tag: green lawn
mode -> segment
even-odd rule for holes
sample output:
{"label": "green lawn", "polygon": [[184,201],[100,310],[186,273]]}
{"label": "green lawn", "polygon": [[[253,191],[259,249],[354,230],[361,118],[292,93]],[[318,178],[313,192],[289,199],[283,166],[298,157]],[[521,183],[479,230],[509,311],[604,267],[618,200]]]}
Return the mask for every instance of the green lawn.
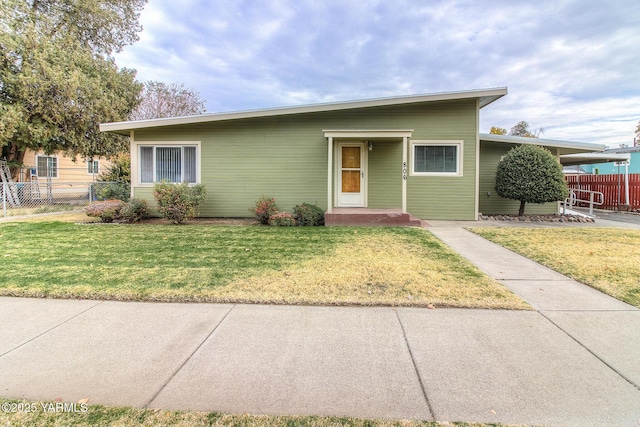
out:
{"label": "green lawn", "polygon": [[184,226],[149,225],[83,225],[60,222],[0,222],[0,257],[4,266],[0,271],[0,295],[159,301],[192,301],[309,304],[435,306],[524,309],[530,307],[499,284],[486,276],[427,232],[417,228],[281,227],[188,225]]}
{"label": "green lawn", "polygon": [[[238,415],[184,411],[172,411],[118,407],[108,407],[97,405],[88,405],[85,412],[80,404],[75,405],[78,412],[47,412],[43,408],[52,409],[59,402],[33,402],[0,398],[0,405],[4,408],[0,412],[0,425],[16,427],[39,426],[91,427],[96,426],[140,426],[159,427],[172,426],[195,427],[209,427],[213,426],[224,427],[238,426],[247,427],[355,427],[436,427],[443,426],[474,427],[497,427],[501,424],[460,423],[456,422],[443,424],[439,423],[414,420],[391,421],[387,420],[374,420],[344,417],[290,416]],[[11,412],[12,407],[17,410],[19,403],[23,409],[26,405],[31,412]]]}
{"label": "green lawn", "polygon": [[549,267],[578,281],[593,287],[618,299],[640,308],[640,230],[627,229],[585,228],[548,228],[543,229],[525,228],[471,228],[473,232]]}

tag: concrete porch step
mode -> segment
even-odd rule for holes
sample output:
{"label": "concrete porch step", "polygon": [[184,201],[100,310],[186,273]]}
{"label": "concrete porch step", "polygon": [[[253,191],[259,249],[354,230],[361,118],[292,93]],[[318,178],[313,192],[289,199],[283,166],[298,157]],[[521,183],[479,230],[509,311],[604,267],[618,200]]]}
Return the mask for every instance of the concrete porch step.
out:
{"label": "concrete porch step", "polygon": [[332,213],[325,213],[325,226],[410,226],[421,227],[428,226],[427,223],[408,213],[402,213],[400,209],[378,209],[356,208],[334,208]]}

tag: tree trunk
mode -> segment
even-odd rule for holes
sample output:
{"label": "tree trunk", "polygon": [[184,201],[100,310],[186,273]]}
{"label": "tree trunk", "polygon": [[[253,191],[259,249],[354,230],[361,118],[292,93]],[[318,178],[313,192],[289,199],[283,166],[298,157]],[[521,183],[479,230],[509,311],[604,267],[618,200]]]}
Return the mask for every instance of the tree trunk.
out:
{"label": "tree trunk", "polygon": [[13,180],[17,182],[19,177],[20,170],[24,160],[26,149],[20,149],[15,143],[11,143],[6,158],[7,162],[14,165],[17,164],[21,166],[11,166],[10,169]]}
{"label": "tree trunk", "polygon": [[518,216],[520,217],[524,216],[525,204],[527,202],[523,201],[520,201],[520,204]]}

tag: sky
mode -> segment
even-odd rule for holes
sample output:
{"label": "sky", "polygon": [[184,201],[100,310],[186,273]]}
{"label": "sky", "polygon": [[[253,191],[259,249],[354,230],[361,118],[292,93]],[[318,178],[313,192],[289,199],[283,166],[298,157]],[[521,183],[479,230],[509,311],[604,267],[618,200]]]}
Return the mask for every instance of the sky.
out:
{"label": "sky", "polygon": [[139,18],[143,28],[139,41],[114,55],[118,66],[137,69],[137,79],[182,83],[206,100],[208,112],[224,112],[409,95],[507,87],[509,94],[480,111],[480,132],[488,133],[492,125],[508,129],[525,119],[532,129],[543,129],[539,137],[598,143],[613,147],[632,143],[640,117],[640,0],[441,0],[265,0],[149,0]]}

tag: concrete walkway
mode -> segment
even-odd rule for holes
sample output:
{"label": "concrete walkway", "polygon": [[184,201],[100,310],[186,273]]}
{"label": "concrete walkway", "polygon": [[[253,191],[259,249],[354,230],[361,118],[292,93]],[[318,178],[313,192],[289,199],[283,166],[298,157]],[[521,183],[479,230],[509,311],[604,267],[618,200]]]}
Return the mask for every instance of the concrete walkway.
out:
{"label": "concrete walkway", "polygon": [[94,404],[264,414],[307,414],[383,418],[574,426],[638,426],[640,415],[640,311],[571,280],[453,225],[437,222],[429,230],[533,305],[534,311],[392,308],[271,306],[255,305],[135,303],[15,298],[0,298],[0,385],[0,397],[73,401],[87,398]]}

